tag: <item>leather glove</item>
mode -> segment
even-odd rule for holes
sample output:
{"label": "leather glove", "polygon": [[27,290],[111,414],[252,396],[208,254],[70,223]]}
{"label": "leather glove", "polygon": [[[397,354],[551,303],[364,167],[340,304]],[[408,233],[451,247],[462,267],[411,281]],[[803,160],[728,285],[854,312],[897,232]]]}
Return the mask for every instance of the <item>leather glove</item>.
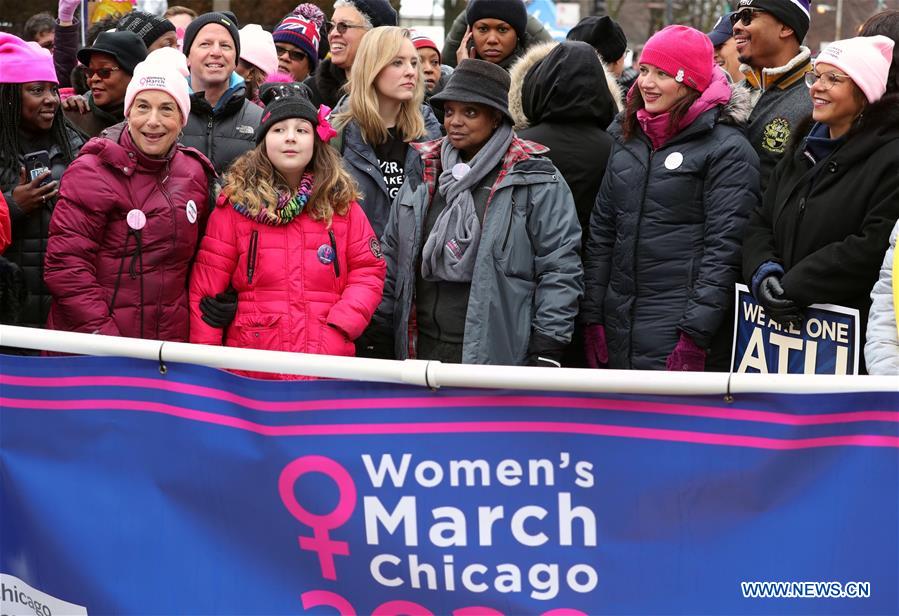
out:
{"label": "leather glove", "polygon": [[706,351],[701,348],[686,334],[682,332],[678,342],[666,361],[666,369],[669,371],[688,371],[701,372],[705,370]]}
{"label": "leather glove", "polygon": [[222,329],[226,328],[233,320],[237,311],[237,294],[236,290],[229,286],[227,290],[218,294],[214,297],[206,296],[201,299],[199,304],[202,314],[202,320],[211,327]]}
{"label": "leather glove", "polygon": [[536,331],[532,331],[530,342],[529,341],[528,353],[525,365],[529,366],[552,367],[561,367],[561,360],[564,350],[564,345],[559,344],[554,338],[547,336]]}
{"label": "leather glove", "polygon": [[586,325],[584,333],[586,361],[589,367],[595,369],[604,368],[608,366],[609,357],[604,325],[598,324]]}
{"label": "leather glove", "polygon": [[795,325],[800,325],[803,318],[801,309],[794,301],[785,297],[785,293],[778,276],[773,275],[765,278],[759,284],[757,299],[765,310],[765,314],[782,326]]}

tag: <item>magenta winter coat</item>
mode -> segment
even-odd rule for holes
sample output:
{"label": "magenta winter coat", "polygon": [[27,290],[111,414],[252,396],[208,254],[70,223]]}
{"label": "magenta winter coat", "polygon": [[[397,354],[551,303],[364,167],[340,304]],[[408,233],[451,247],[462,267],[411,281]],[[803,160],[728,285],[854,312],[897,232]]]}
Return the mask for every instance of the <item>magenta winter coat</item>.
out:
{"label": "magenta winter coat", "polygon": [[[62,177],[59,197],[51,220],[44,272],[46,284],[53,297],[47,327],[51,329],[174,341],[188,341],[189,320],[187,286],[190,264],[198,244],[201,226],[208,212],[209,177],[215,174],[209,161],[197,150],[176,145],[166,159],[152,159],[142,154],[133,144],[124,123],[107,129],[101,136],[90,140]],[[141,211],[146,223],[138,233],[126,221],[131,210]],[[131,218],[132,224],[142,217],[134,212]]]}
{"label": "magenta winter coat", "polygon": [[322,222],[312,220],[305,211],[287,224],[276,226],[267,225],[248,218],[234,209],[223,194],[210,218],[197,256],[190,283],[191,343],[222,344],[222,329],[209,327],[202,319],[199,303],[202,296],[213,296],[231,285],[238,293],[237,313],[225,336],[225,345],[236,347],[348,356],[355,355],[354,340],[364,331],[381,299],[386,269],[379,243],[361,207],[354,201],[346,215],[334,215],[330,229]]}

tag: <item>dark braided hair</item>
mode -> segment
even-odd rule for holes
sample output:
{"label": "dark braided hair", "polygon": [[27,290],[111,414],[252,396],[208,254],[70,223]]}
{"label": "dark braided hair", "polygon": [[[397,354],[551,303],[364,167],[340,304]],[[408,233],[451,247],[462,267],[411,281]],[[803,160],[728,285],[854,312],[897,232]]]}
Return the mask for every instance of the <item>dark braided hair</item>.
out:
{"label": "dark braided hair", "polygon": [[[17,158],[20,148],[18,127],[21,123],[22,101],[21,84],[12,84],[2,83],[0,87],[0,165],[5,168],[12,169],[18,174],[20,165]],[[71,147],[67,131],[67,124],[60,105],[56,111],[50,133],[53,141],[60,146],[66,163],[70,163],[75,157]]]}

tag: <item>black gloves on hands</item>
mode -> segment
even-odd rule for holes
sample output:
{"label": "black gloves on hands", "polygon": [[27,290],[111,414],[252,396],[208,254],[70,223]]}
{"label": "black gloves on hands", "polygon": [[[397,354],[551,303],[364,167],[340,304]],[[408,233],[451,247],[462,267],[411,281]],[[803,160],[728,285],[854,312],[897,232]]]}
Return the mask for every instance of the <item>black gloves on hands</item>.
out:
{"label": "black gloves on hands", "polygon": [[797,327],[801,324],[803,317],[800,307],[793,301],[784,296],[784,291],[778,276],[772,275],[763,279],[759,285],[757,301],[765,308],[765,314],[782,326],[793,325]]}
{"label": "black gloves on hands", "polygon": [[226,328],[233,320],[236,314],[237,308],[237,294],[236,290],[229,286],[227,290],[218,294],[214,297],[205,296],[201,299],[199,304],[202,314],[202,320],[211,327],[222,329]]}

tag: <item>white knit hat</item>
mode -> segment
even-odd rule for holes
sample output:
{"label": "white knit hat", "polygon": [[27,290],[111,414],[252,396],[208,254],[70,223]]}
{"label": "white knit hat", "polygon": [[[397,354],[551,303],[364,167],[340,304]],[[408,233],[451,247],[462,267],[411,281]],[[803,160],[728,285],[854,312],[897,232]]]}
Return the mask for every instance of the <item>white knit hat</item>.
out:
{"label": "white knit hat", "polygon": [[276,73],[278,69],[278,58],[272,34],[264,30],[257,24],[248,24],[239,31],[241,48],[240,59],[245,61],[257,67],[268,75]]}
{"label": "white knit hat", "polygon": [[189,73],[185,56],[176,49],[168,47],[158,49],[150,53],[145,60],[136,66],[131,80],[126,90],[124,104],[126,117],[137,94],[147,90],[156,90],[165,92],[173,98],[181,111],[182,128],[187,124],[191,107],[189,90],[187,80]]}
{"label": "white knit hat", "polygon": [[877,101],[884,95],[892,58],[894,41],[886,36],[877,35],[869,37],[858,37],[832,42],[817,56],[815,63],[824,63],[832,65],[846,73],[863,93],[870,104]]}

